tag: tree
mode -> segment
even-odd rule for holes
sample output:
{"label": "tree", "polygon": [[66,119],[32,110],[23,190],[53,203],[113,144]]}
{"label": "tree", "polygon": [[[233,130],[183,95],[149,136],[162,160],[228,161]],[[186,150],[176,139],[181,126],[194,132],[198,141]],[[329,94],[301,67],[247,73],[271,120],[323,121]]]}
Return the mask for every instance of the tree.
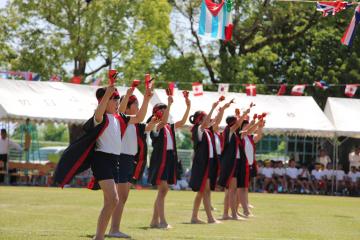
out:
{"label": "tree", "polygon": [[[194,41],[193,45],[199,52],[209,79],[214,83],[222,82],[237,83],[250,83],[265,84],[258,86],[258,92],[272,94],[279,89],[267,85],[278,84],[285,80],[291,84],[303,83],[311,85],[314,81],[323,80],[336,84],[341,83],[360,82],[359,73],[359,49],[360,39],[356,39],[352,48],[342,46],[340,40],[353,14],[353,9],[339,13],[335,16],[321,17],[321,13],[315,11],[314,4],[303,3],[273,2],[266,0],[233,0],[233,17],[234,31],[232,41],[228,42],[214,40],[208,44],[204,43],[197,33],[196,26],[199,13],[199,7],[201,0],[195,1],[170,1],[176,10],[188,19]],[[325,92],[317,90],[311,87],[307,90],[323,107],[326,97],[330,94],[334,96],[343,96],[343,88],[331,89]],[[231,90],[236,91],[242,90],[241,87],[234,85]]]}
{"label": "tree", "polygon": [[[116,68],[127,71],[121,75],[128,80],[132,78],[140,72],[150,68],[154,55],[161,49],[167,47],[170,32],[169,27],[169,15],[171,8],[166,0],[156,1],[145,0],[141,1],[119,0],[110,0],[104,1],[94,0],[89,3],[83,0],[30,0],[26,1],[18,0],[12,0],[7,8],[7,17],[16,23],[12,29],[12,38],[18,41],[18,58],[13,62],[14,68],[21,70],[21,68],[41,73],[46,80],[54,73],[65,74],[64,64],[73,62],[73,75],[85,78],[96,73],[105,67]],[[103,63],[93,69],[88,69],[88,62],[97,58],[101,58]]]}

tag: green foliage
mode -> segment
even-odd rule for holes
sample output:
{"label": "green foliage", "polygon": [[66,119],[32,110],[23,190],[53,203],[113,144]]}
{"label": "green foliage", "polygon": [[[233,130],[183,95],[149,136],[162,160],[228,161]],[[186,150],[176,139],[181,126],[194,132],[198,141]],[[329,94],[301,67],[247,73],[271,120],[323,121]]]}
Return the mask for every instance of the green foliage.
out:
{"label": "green foliage", "polygon": [[186,130],[182,130],[184,131],[178,131],[175,136],[176,138],[177,148],[180,149],[193,149],[193,143],[191,139],[191,132]]}
{"label": "green foliage", "polygon": [[69,137],[68,130],[67,126],[62,124],[58,125],[56,125],[52,123],[47,123],[40,133],[40,140],[51,141],[63,142],[67,142],[69,141]]}

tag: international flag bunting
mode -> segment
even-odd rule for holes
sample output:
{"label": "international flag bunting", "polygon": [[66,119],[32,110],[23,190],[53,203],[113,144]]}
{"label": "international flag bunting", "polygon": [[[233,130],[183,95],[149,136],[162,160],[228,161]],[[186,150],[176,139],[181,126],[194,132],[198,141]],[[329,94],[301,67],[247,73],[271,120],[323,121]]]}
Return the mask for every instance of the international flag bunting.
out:
{"label": "international flag bunting", "polygon": [[281,84],[279,90],[277,94],[279,96],[284,95],[286,92],[286,84]]}
{"label": "international flag bunting", "polygon": [[231,11],[232,9],[232,0],[223,0],[219,3],[215,3],[211,0],[202,0],[200,11],[199,30],[199,35],[206,36],[217,39],[221,39],[227,41],[231,40],[233,28]]}
{"label": "international flag bunting", "polygon": [[247,84],[246,87],[246,92],[247,96],[256,96],[256,85],[254,84]]}
{"label": "international flag bunting", "polygon": [[201,83],[197,82],[193,83],[192,84],[192,88],[194,97],[195,96],[202,96],[203,94],[203,85]]}
{"label": "international flag bunting", "polygon": [[355,36],[356,28],[360,20],[360,5],[358,5],[355,10],[355,13],[346,31],[341,40],[342,44],[347,46],[351,46]]}
{"label": "international flag bunting", "polygon": [[222,83],[218,85],[218,93],[223,96],[224,96],[228,93],[229,89],[229,84],[227,83]]}
{"label": "international flag bunting", "polygon": [[296,96],[302,96],[304,92],[306,85],[304,84],[300,85],[296,85],[292,88],[291,95]]}
{"label": "international flag bunting", "polygon": [[348,97],[353,97],[355,94],[357,90],[358,84],[347,84],[345,88],[345,95]]}
{"label": "international flag bunting", "polygon": [[57,82],[61,81],[62,80],[60,76],[56,75],[52,75],[50,79],[50,81]]}
{"label": "international flag bunting", "polygon": [[313,83],[313,87],[314,86],[323,90],[325,90],[329,88],[329,86],[326,81],[322,80],[320,81],[316,81]]}
{"label": "international flag bunting", "polygon": [[345,1],[319,1],[321,2],[317,2],[317,11],[321,11],[323,14],[323,16],[327,16],[331,13],[333,15],[350,7],[354,4],[353,3],[349,3]]}

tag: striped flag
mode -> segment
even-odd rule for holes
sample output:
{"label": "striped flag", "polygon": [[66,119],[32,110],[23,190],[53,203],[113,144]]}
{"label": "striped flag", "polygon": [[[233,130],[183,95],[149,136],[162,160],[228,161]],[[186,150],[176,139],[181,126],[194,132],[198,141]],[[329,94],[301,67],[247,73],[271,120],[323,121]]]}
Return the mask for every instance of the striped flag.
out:
{"label": "striped flag", "polygon": [[233,27],[232,20],[231,10],[232,8],[232,4],[231,0],[222,0],[220,4],[215,3],[211,0],[202,0],[200,12],[199,31],[198,30],[199,35],[206,36],[217,39],[222,39],[227,41],[231,39]]}
{"label": "striped flag", "polygon": [[342,44],[347,46],[351,46],[353,40],[355,36],[356,28],[360,20],[360,5],[358,5],[355,10],[355,12],[354,16],[351,21],[344,35],[341,40]]}

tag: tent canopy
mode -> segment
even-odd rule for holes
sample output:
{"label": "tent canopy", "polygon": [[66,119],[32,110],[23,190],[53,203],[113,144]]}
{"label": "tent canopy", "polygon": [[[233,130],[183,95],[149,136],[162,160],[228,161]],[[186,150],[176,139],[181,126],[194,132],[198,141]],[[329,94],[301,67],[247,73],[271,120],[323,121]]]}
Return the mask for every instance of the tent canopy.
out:
{"label": "tent canopy", "polygon": [[[98,87],[58,82],[38,82],[0,79],[0,120],[7,120],[14,121],[23,120],[29,118],[35,121],[51,121],[67,123],[82,123],[92,116],[97,105],[95,96],[95,92]],[[234,114],[236,108],[240,108],[243,112],[253,101],[256,105],[251,112],[251,116],[255,113],[267,112],[266,126],[264,130],[267,134],[279,134],[325,137],[330,137],[334,136],[334,128],[332,124],[321,110],[312,97],[275,96],[271,95],[258,95],[255,97],[249,97],[244,94],[238,93],[228,93],[224,102],[219,105],[222,106],[225,102],[235,98],[235,103],[225,113],[221,126],[225,127],[225,120],[226,116]],[[217,92],[204,92],[204,95],[196,97],[190,91],[190,97],[192,101],[190,115],[199,110],[209,111],[212,105],[220,96]],[[181,90],[175,90],[174,95],[174,101],[170,115],[170,121],[177,121],[181,119],[186,109],[184,99]],[[153,105],[160,102],[167,103],[167,96],[164,89],[156,89],[150,103],[145,120],[151,115]],[[140,104],[143,100],[143,96],[140,91],[136,89],[134,93],[138,97]],[[117,87],[122,96],[125,92],[127,87]],[[191,126],[190,122],[187,120],[186,126]],[[218,112],[215,110],[214,115]]]}
{"label": "tent canopy", "polygon": [[335,128],[337,136],[343,136],[355,138],[360,138],[360,126],[359,122],[360,118],[360,99],[338,98],[329,97],[326,104],[325,109],[325,114],[330,120],[333,124]]}
{"label": "tent canopy", "polygon": [[[38,122],[52,121],[66,123],[82,123],[92,116],[97,105],[97,101],[95,97],[95,92],[98,87],[92,86],[58,82],[46,82],[11,80],[0,79],[0,120],[16,121],[28,118]],[[136,88],[135,93],[141,103],[143,99],[143,95]],[[117,87],[120,94],[125,94],[127,87]]]}
{"label": "tent canopy", "polygon": [[[251,111],[250,116],[252,117],[254,113],[261,113],[266,112],[268,115],[264,132],[268,134],[278,135],[282,134],[291,135],[322,137],[334,137],[334,127],[317,104],[312,97],[302,96],[298,97],[290,96],[258,95],[254,97],[245,96],[246,94],[230,92],[226,94],[226,100],[219,105],[221,106],[232,99],[236,99],[229,109],[225,111],[223,119],[220,126],[225,127],[225,122],[226,116],[235,114],[235,108],[238,108],[242,111],[246,110],[252,101],[256,105]],[[213,103],[219,99],[220,95],[216,92],[206,92],[201,96],[194,97],[191,91],[190,96],[192,101],[190,115],[199,110],[209,112]],[[181,91],[177,90],[174,94],[174,102],[170,114],[172,121],[177,121],[181,119],[184,113],[186,108],[183,96]],[[153,105],[159,102],[167,103],[167,96],[165,90],[161,89],[157,89],[151,102]],[[187,120],[186,126],[191,126],[190,122]],[[215,118],[216,110],[213,115]]]}

